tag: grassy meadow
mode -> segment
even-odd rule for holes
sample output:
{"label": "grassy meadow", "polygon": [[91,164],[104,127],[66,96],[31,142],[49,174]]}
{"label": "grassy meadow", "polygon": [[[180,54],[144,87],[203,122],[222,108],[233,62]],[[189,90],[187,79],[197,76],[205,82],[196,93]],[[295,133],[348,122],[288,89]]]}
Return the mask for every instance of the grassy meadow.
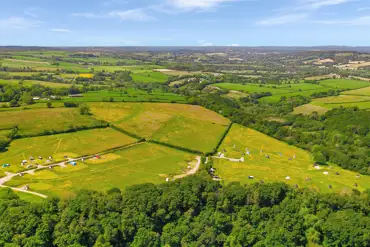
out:
{"label": "grassy meadow", "polygon": [[149,102],[147,101],[160,102],[171,102],[186,103],[187,101],[184,96],[178,95],[172,93],[168,93],[156,90],[149,94],[148,92],[140,90],[134,89],[128,89],[126,95],[124,92],[103,90],[101,91],[91,91],[87,93],[83,94],[83,98],[65,98],[64,101],[83,102],[95,102],[110,101],[111,99],[115,102],[139,102],[143,101]]}
{"label": "grassy meadow", "polygon": [[[292,185],[297,185],[301,187],[306,187],[323,192],[327,192],[350,193],[354,188],[362,191],[370,188],[370,176],[361,176],[361,178],[356,178],[357,173],[345,170],[336,165],[320,166],[320,170],[316,170],[313,166],[314,162],[310,153],[267,136],[257,131],[238,125],[233,125],[229,133],[220,147],[219,151],[227,150],[224,153],[226,157],[238,159],[242,157],[242,152],[246,152],[246,148],[250,150],[250,155],[245,155],[245,162],[233,162],[221,159],[214,159],[214,166],[218,175],[227,183],[229,182],[238,181],[245,184],[258,182],[262,180],[265,182],[282,181]],[[353,187],[355,183],[359,184],[357,188]],[[254,176],[254,179],[249,179],[248,176]],[[288,175],[291,179],[289,180],[285,179]],[[323,172],[328,172],[328,175],[324,175]],[[270,160],[265,156],[269,154]],[[328,189],[330,184],[333,189]],[[335,175],[337,171],[340,175]],[[307,182],[306,178],[311,178]],[[263,149],[263,153],[259,152]]]}
{"label": "grassy meadow", "polygon": [[198,106],[176,104],[156,103],[91,103],[90,106],[95,118],[110,122],[118,127],[142,137],[151,139],[203,152],[211,151],[217,144],[229,124],[229,120],[221,116],[214,112]]}
{"label": "grassy meadow", "polygon": [[78,128],[85,127],[94,127],[102,124],[102,122],[86,115],[80,115],[79,110],[75,108],[52,108],[50,109],[44,108],[38,109],[23,110],[11,111],[0,111],[0,119],[6,119],[6,121],[0,121],[0,129],[9,129],[18,126],[18,135],[25,136],[30,136],[39,135],[49,131],[55,131],[59,132],[64,131],[78,127]]}
{"label": "grassy meadow", "polygon": [[195,156],[178,150],[168,148],[158,145],[146,143],[137,145],[124,150],[118,151],[102,156],[102,160],[87,160],[83,163],[79,161],[76,167],[69,166],[63,168],[57,167],[52,170],[45,170],[38,172],[33,175],[26,175],[23,177],[17,177],[6,184],[10,186],[19,187],[28,184],[31,190],[36,191],[51,196],[59,196],[64,199],[66,199],[74,195],[77,190],[82,189],[89,189],[101,191],[105,191],[112,188],[124,188],[131,185],[143,183],[163,183],[167,177],[186,173],[188,162],[194,160]]}
{"label": "grassy meadow", "polygon": [[137,82],[148,83],[155,83],[155,82],[159,83],[163,83],[167,82],[168,78],[168,76],[160,72],[147,72],[145,73],[136,73],[132,74],[132,77],[133,81]]}
{"label": "grassy meadow", "polygon": [[[51,82],[43,81],[29,80],[25,80],[21,82],[23,86],[27,86],[29,87],[33,85],[40,85],[53,88],[68,88],[72,86],[71,84],[61,83]],[[4,80],[0,79],[0,84],[13,85],[19,85],[20,81],[21,80]]]}
{"label": "grassy meadow", "polygon": [[[10,168],[2,168],[1,172],[18,172],[26,168],[21,165],[22,160],[29,160],[30,156],[36,159],[34,163],[45,165],[48,157],[52,156],[54,162],[65,160],[64,155],[72,158],[99,153],[103,151],[137,142],[137,140],[118,131],[109,128],[99,129],[88,130],[70,133],[46,136],[18,139],[12,141],[6,152],[0,152],[0,164],[10,164]],[[37,159],[40,156],[44,158],[41,160]]]}
{"label": "grassy meadow", "polygon": [[328,80],[323,80],[318,84],[301,83],[295,84],[284,84],[280,85],[264,84],[249,84],[221,83],[213,84],[216,86],[221,88],[226,89],[248,93],[256,93],[271,92],[272,96],[263,97],[258,101],[269,103],[275,103],[280,101],[281,97],[290,97],[300,95],[308,97],[315,93],[326,92],[330,90],[348,90],[364,88],[370,86],[369,82],[359,80],[339,79],[326,79]]}

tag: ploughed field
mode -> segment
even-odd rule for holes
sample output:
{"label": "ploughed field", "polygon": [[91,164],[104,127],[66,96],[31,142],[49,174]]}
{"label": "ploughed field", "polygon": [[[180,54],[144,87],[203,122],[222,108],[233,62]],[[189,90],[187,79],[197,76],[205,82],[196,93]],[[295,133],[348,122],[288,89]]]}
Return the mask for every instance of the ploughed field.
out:
{"label": "ploughed field", "polygon": [[362,191],[370,188],[370,176],[363,175],[358,178],[357,173],[343,169],[333,164],[325,166],[319,165],[315,165],[310,153],[282,142],[251,129],[238,125],[234,124],[218,150],[226,158],[240,159],[244,156],[244,162],[230,161],[226,159],[214,158],[214,166],[216,173],[226,183],[239,181],[244,184],[259,182],[265,182],[282,181],[294,186],[305,187],[324,192],[351,193],[353,188]]}

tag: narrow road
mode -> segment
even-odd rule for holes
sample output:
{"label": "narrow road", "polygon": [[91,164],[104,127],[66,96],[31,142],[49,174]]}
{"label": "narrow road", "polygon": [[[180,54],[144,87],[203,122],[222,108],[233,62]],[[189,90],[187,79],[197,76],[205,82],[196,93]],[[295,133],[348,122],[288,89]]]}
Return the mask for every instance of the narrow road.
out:
{"label": "narrow road", "polygon": [[26,190],[26,189],[12,187],[1,185],[0,186],[0,187],[5,188],[9,188],[15,191],[22,192],[35,195],[43,198],[47,198],[47,196],[40,193],[35,192]]}
{"label": "narrow road", "polygon": [[197,163],[195,167],[188,171],[187,173],[176,176],[174,176],[174,180],[183,178],[187,176],[193,175],[199,170],[201,162],[201,158],[202,157],[198,156],[195,158],[197,159]]}
{"label": "narrow road", "polygon": [[219,159],[223,159],[233,162],[242,162],[242,160],[240,159],[230,158],[226,157],[212,156],[212,158]]}

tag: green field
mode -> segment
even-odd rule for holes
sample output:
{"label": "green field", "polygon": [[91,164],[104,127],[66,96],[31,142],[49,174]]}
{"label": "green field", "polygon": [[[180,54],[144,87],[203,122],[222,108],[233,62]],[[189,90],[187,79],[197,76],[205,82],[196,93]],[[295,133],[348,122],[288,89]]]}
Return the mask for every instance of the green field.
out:
{"label": "green field", "polygon": [[299,114],[308,115],[314,112],[316,112],[320,114],[322,114],[326,113],[329,109],[322,107],[323,106],[316,105],[309,103],[311,104],[307,104],[294,108],[294,114]]}
{"label": "green field", "polygon": [[[86,155],[96,154],[103,151],[137,142],[137,140],[113,129],[108,128],[104,129],[96,129],[56,135],[19,139],[12,141],[7,151],[5,152],[0,152],[0,164],[10,164],[10,168],[3,168],[1,172],[16,172],[26,169],[21,164],[22,160],[29,160],[29,157],[33,157],[37,160],[34,163],[46,165],[46,161],[49,156],[53,157],[54,162],[65,160],[64,156],[74,158]],[[41,160],[37,159],[40,156],[44,158]]]}
{"label": "green field", "polygon": [[370,96],[370,87],[365,87],[367,88],[364,88],[343,92],[343,94],[348,95],[353,95],[366,96]]}
{"label": "green field", "polygon": [[83,94],[83,98],[65,98],[65,101],[84,102],[97,102],[108,101],[112,98],[114,102],[138,102],[142,101],[151,102],[149,101],[156,102],[168,102],[186,103],[187,101],[185,97],[177,94],[163,92],[158,90],[154,90],[150,95],[148,92],[140,90],[132,89],[131,88],[126,90],[127,94],[123,92],[118,91],[109,91],[105,90],[99,91],[93,91]]}
{"label": "green field", "polygon": [[[313,166],[314,162],[310,153],[267,136],[257,131],[243,127],[239,125],[233,125],[229,133],[220,147],[219,151],[224,152],[225,157],[239,159],[248,147],[251,155],[245,155],[245,162],[235,162],[219,159],[214,159],[214,166],[218,175],[227,183],[235,181],[239,181],[246,184],[258,182],[262,180],[265,182],[282,181],[292,185],[298,184],[301,187],[308,187],[323,192],[327,192],[350,193],[354,188],[362,191],[370,188],[370,176],[362,176],[358,180],[355,173],[341,168],[335,165],[325,166],[320,166],[320,170],[316,170]],[[288,175],[292,180],[285,180]],[[248,176],[254,176],[254,179],[249,179]],[[357,188],[354,187],[354,183],[358,184]],[[328,172],[328,175],[324,175],[323,172]],[[270,160],[265,156],[270,155]],[[306,182],[306,178],[312,179]],[[332,189],[329,189],[329,185],[332,185]],[[262,149],[263,153],[259,153]],[[339,175],[335,174],[339,171]]]}
{"label": "green field", "polygon": [[0,72],[0,76],[12,76],[27,77],[35,75],[39,75],[41,73],[37,72]]}
{"label": "green field", "polygon": [[102,156],[101,160],[88,159],[85,163],[79,162],[76,167],[55,168],[52,170],[45,170],[38,172],[33,175],[26,175],[23,177],[17,177],[10,181],[7,185],[15,187],[19,187],[28,184],[31,190],[36,191],[51,196],[59,196],[65,199],[73,196],[76,191],[80,189],[89,189],[101,191],[105,191],[112,188],[125,188],[126,186],[143,183],[163,183],[167,177],[174,175],[186,173],[188,162],[193,160],[196,156],[184,152],[153,144],[140,144],[129,148]]}
{"label": "green field", "polygon": [[93,68],[95,72],[100,71],[112,72],[117,71],[126,71],[124,70],[130,71],[133,73],[145,73],[149,72],[149,73],[153,71],[153,69],[159,69],[163,68],[162,66],[152,65],[133,65],[131,66],[89,66],[89,68]]}
{"label": "green field", "polygon": [[307,83],[289,84],[276,85],[262,84],[247,84],[219,83],[213,85],[221,88],[249,93],[256,93],[271,92],[273,96],[262,97],[264,98],[259,99],[260,102],[273,103],[279,102],[282,96],[289,97],[300,95],[304,96],[309,97],[314,93],[326,92],[330,90],[334,90],[337,89],[341,90],[348,89],[348,90],[361,88],[368,87],[370,83],[365,81],[344,79],[329,79],[320,81],[320,84],[311,84]]}
{"label": "green field", "polygon": [[176,104],[156,103],[91,103],[92,112],[97,119],[101,119],[111,123],[118,127],[142,137],[148,138],[194,150],[198,150],[202,152],[208,152],[215,148],[227,127],[229,120],[213,112],[198,106]]}
{"label": "green field", "polygon": [[18,134],[24,136],[37,135],[52,131],[60,132],[76,128],[87,127],[92,127],[102,125],[102,122],[86,115],[80,115],[79,110],[75,108],[57,108],[45,109],[42,108],[38,109],[23,110],[11,111],[0,111],[0,119],[6,119],[6,121],[0,121],[0,129],[10,129],[17,125],[19,129]]}
{"label": "green field", "polygon": [[150,83],[163,83],[167,82],[168,78],[168,76],[162,73],[158,72],[148,72],[144,73],[138,73],[132,74],[132,78],[135,82]]}
{"label": "green field", "polygon": [[[25,86],[40,85],[53,88],[67,88],[72,86],[71,84],[59,83],[43,81],[29,80],[24,80],[23,82],[22,80],[22,85]],[[15,85],[19,85],[20,81],[18,80],[4,80],[0,79],[0,84]]]}
{"label": "green field", "polygon": [[332,88],[339,89],[348,89],[348,90],[352,89],[356,89],[360,88],[369,87],[370,85],[370,83],[365,81],[358,80],[342,79],[330,79],[326,80],[320,81],[320,85],[321,85]]}

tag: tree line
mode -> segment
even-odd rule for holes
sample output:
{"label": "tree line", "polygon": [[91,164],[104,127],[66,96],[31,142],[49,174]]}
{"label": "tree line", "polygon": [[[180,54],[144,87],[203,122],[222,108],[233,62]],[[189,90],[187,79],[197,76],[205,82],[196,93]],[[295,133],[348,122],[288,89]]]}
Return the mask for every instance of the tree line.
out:
{"label": "tree line", "polygon": [[238,183],[232,183],[224,186],[201,175],[199,175],[160,185],[144,184],[129,187],[124,190],[112,189],[105,193],[93,191],[80,191],[74,199],[62,201],[54,197],[40,204],[26,202],[19,199],[17,195],[8,189],[0,189],[0,246],[12,247],[21,246],[72,246],[76,247],[87,246],[130,246],[134,247],[169,246],[173,247],[188,246],[306,246],[310,243],[325,246],[370,246],[370,216],[370,191],[350,196],[343,196],[332,194],[321,194],[305,189],[294,189],[283,183],[259,184],[243,186]]}

